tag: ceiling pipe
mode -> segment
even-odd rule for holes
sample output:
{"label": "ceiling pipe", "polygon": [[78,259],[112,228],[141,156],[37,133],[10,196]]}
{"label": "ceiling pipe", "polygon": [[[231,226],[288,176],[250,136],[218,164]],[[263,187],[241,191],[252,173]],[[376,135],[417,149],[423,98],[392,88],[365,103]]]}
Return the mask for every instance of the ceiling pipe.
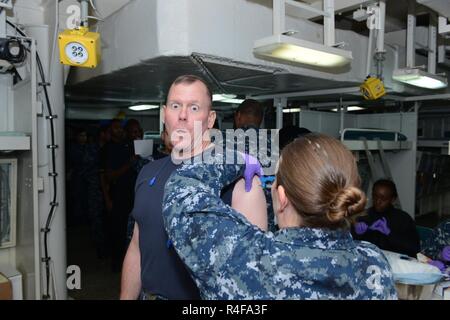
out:
{"label": "ceiling pipe", "polygon": [[89,26],[88,19],[89,21],[88,15],[89,17],[89,0],[80,0],[81,8],[81,23],[83,27],[87,27]]}
{"label": "ceiling pipe", "polygon": [[406,60],[406,68],[415,68],[415,44],[414,39],[416,24],[415,8],[416,10],[415,0],[409,0],[408,3],[407,29]]}
{"label": "ceiling pipe", "polygon": [[277,35],[281,34],[285,32],[285,13],[286,11],[285,0],[274,0],[273,3],[273,35]]}
{"label": "ceiling pipe", "polygon": [[323,9],[326,14],[324,16],[324,43],[326,46],[330,46],[330,47],[335,45],[335,13],[334,0],[323,0]]}
{"label": "ceiling pipe", "polygon": [[366,69],[366,75],[369,76],[371,72],[371,63],[373,58],[372,51],[373,41],[374,35],[374,31],[373,29],[369,29],[368,48],[367,52]]}
{"label": "ceiling pipe", "polygon": [[221,94],[229,94],[229,92],[223,87],[221,83],[213,73],[209,69],[205,64],[200,56],[192,52],[191,56],[191,60],[194,64],[198,66],[202,72],[212,83],[214,83],[219,90]]}
{"label": "ceiling pipe", "polygon": [[336,94],[355,94],[360,95],[360,87],[347,87],[345,88],[328,89],[318,90],[306,91],[294,92],[284,93],[268,95],[251,95],[252,99],[260,100],[278,98],[291,98],[302,97],[309,96],[307,97],[320,96]]}
{"label": "ceiling pipe", "polygon": [[379,18],[377,29],[377,42],[376,49],[375,58],[377,62],[377,78],[383,80],[383,62],[385,59],[385,55],[386,53],[384,44],[385,34],[385,25],[386,9],[386,5],[385,0],[381,0],[378,5],[379,9],[379,15],[378,20]]}
{"label": "ceiling pipe", "polygon": [[429,73],[435,74],[436,72],[436,65],[437,37],[437,30],[435,20],[435,15],[431,13],[430,14],[430,19],[428,37],[428,67],[427,69]]}

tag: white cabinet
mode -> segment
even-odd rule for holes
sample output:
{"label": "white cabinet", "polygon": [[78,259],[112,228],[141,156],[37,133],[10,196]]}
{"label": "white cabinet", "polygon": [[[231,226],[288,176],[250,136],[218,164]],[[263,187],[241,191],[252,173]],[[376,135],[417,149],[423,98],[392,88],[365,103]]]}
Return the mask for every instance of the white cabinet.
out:
{"label": "white cabinet", "polygon": [[0,273],[1,273],[11,282],[12,288],[12,296],[13,300],[23,300],[23,291],[22,278],[22,274],[14,268],[8,265],[1,265],[0,268]]}

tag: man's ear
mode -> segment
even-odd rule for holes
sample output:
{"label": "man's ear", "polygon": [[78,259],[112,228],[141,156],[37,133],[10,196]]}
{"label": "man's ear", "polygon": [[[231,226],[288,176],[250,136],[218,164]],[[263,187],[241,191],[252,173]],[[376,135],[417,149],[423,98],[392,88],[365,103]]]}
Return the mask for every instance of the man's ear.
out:
{"label": "man's ear", "polygon": [[239,126],[240,113],[238,110],[234,115],[234,122],[236,126]]}
{"label": "man's ear", "polygon": [[208,129],[210,129],[214,127],[214,125],[216,118],[216,111],[211,110],[210,112],[209,110],[208,121]]}
{"label": "man's ear", "polygon": [[165,119],[164,121],[165,117],[166,105],[163,105],[161,109],[161,121],[164,125],[165,123]]}
{"label": "man's ear", "polygon": [[276,192],[278,197],[279,207],[279,213],[281,213],[285,210],[289,203],[289,201],[286,195],[286,193],[284,187],[280,185],[281,186],[277,186]]}

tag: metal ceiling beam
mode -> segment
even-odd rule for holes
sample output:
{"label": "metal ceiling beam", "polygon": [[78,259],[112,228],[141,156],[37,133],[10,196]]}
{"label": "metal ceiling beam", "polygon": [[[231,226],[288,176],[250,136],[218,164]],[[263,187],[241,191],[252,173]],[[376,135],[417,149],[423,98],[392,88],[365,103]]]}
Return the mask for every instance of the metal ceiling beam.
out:
{"label": "metal ceiling beam", "polygon": [[[294,1],[286,1],[287,6],[288,4],[286,13],[291,16],[303,19],[312,19],[317,18],[323,16],[323,1],[319,0],[308,6],[308,10],[304,10],[302,7],[302,3]],[[364,6],[378,2],[374,0],[365,1],[361,0],[340,0],[335,2],[335,13],[338,13],[352,10],[357,8],[362,5]],[[292,4],[292,2],[297,3],[299,4]]]}
{"label": "metal ceiling beam", "polygon": [[344,107],[356,105],[359,105],[363,103],[363,101],[348,101],[342,100],[344,101],[338,101],[326,102],[316,103],[312,102],[309,106],[311,108],[319,108],[317,109],[325,108],[336,107],[340,105],[342,102],[342,106]]}
{"label": "metal ceiling beam", "polygon": [[404,97],[393,95],[386,95],[385,98],[395,99],[395,100],[399,101],[403,101],[407,102],[416,101],[436,100],[446,100],[450,99],[450,93],[445,93],[447,94],[436,94],[432,95],[416,96]]}
{"label": "metal ceiling beam", "polygon": [[279,98],[292,98],[310,96],[319,96],[335,94],[349,94],[360,93],[360,87],[348,87],[346,88],[329,89],[319,90],[305,91],[285,93],[268,95],[252,95],[251,98],[258,100],[270,99]]}

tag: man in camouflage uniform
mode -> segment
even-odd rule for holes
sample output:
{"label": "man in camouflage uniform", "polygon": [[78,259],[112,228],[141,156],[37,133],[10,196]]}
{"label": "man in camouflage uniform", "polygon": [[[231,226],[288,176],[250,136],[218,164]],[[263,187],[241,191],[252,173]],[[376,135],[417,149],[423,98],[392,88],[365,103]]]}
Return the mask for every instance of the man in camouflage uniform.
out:
{"label": "man in camouflage uniform", "polygon": [[[234,126],[235,130],[226,130],[222,133],[226,138],[226,142],[223,147],[230,149],[233,145],[236,150],[257,157],[262,166],[264,171],[264,175],[260,177],[261,186],[266,199],[267,221],[267,230],[274,232],[278,229],[275,219],[272,200],[271,189],[271,183],[274,179],[273,175],[276,162],[272,159],[278,159],[278,140],[272,141],[272,137],[276,139],[278,135],[274,134],[277,130],[270,130],[260,129],[264,116],[264,108],[258,101],[251,99],[245,99],[236,110],[234,116]],[[227,190],[233,190],[236,184],[236,182],[226,187],[221,193],[225,195]],[[223,201],[232,200],[222,197]],[[228,193],[229,198],[232,193]]]}
{"label": "man in camouflage uniform", "polygon": [[222,202],[219,196],[222,188],[242,176],[244,166],[232,165],[224,165],[219,154],[216,164],[195,163],[181,166],[169,179],[165,188],[163,215],[166,230],[177,252],[190,271],[199,289],[203,299],[396,299],[397,297],[390,268],[386,259],[377,247],[369,243],[353,241],[349,230],[331,231],[326,229],[298,228],[281,229],[275,233],[262,231],[248,222],[246,218]]}

